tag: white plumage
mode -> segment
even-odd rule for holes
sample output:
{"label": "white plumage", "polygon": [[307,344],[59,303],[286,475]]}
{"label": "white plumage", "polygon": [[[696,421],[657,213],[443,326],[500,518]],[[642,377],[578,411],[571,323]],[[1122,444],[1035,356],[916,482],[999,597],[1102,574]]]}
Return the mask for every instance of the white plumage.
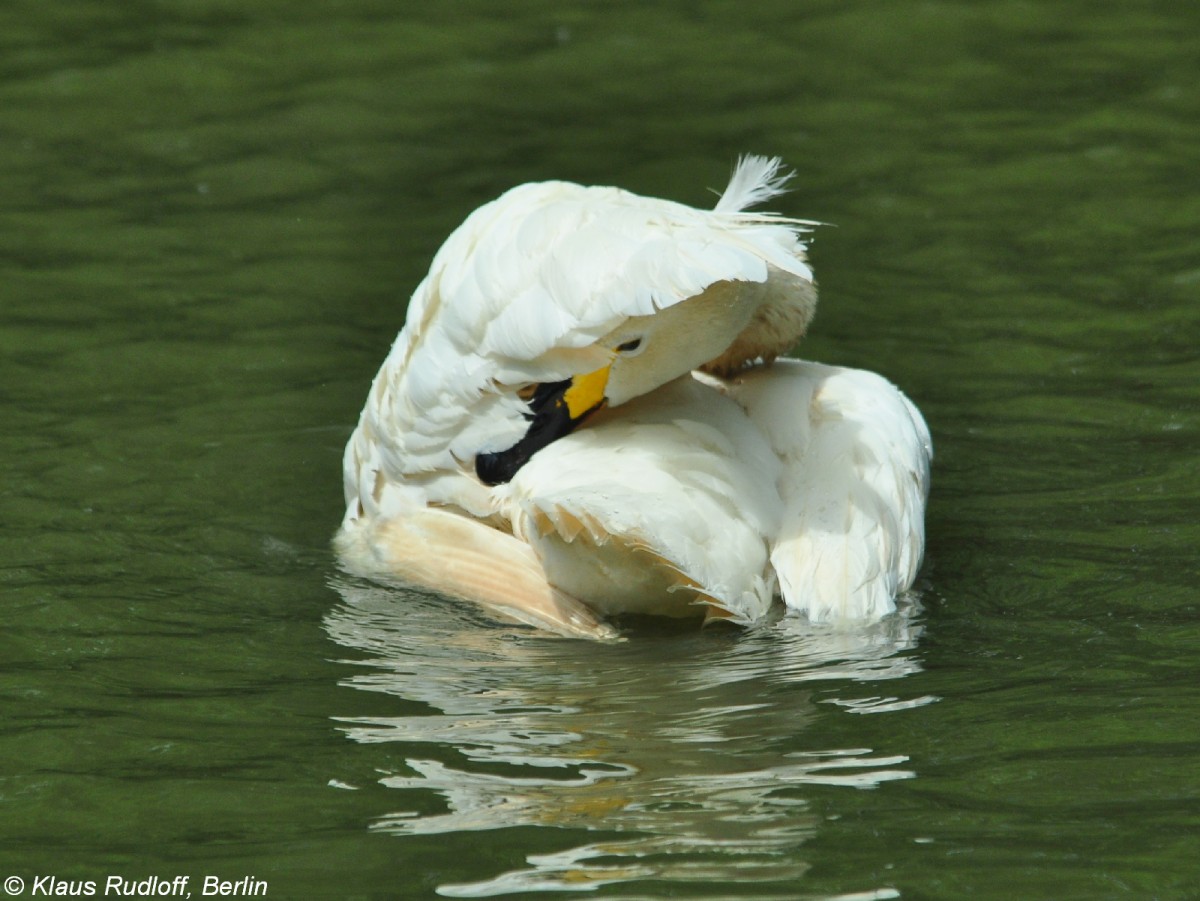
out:
{"label": "white plumage", "polygon": [[815,310],[816,296],[801,237],[808,223],[743,210],[783,190],[778,161],[747,156],[711,212],[618,190],[553,182],[519,186],[471,214],[439,250],[408,308],[406,323],[377,376],[345,456],[346,515],[336,543],[347,568],[378,578],[424,585],[561,633],[599,637],[615,635],[601,615],[630,612],[754,621],[764,615],[775,597],[815,620],[876,620],[894,608],[894,595],[911,585],[920,562],[931,443],[917,408],[883,378],[869,373],[776,358],[799,340]]}

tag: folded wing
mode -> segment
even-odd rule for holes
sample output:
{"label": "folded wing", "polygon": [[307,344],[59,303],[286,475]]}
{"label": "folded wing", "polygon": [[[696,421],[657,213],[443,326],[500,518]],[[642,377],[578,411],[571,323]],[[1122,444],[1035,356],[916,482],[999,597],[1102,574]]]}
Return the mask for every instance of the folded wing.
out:
{"label": "folded wing", "polygon": [[771,549],[771,560],[786,605],[815,621],[876,620],[893,610],[895,596],[912,585],[924,550],[924,511],[933,448],[929,432],[919,412],[897,388],[875,373],[784,359],[774,366],[752,372],[730,384],[728,391],[767,438],[784,466],[778,489],[784,505],[781,527]]}

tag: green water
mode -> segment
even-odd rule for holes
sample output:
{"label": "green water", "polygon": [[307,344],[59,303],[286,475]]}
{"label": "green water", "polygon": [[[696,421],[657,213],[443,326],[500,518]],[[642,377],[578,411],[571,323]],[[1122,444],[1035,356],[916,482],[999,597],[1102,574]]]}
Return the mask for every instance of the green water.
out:
{"label": "green water", "polygon": [[[776,898],[1180,899],[1200,897],[1200,552],[1200,7],[1176,2],[445,3],[9,0],[0,10],[0,476],[0,878],[78,880],[188,876],[265,880],[272,898],[423,898],[457,896]],[[804,355],[883,371],[923,407],[937,444],[926,569],[898,618],[842,637],[784,620],[743,632],[644,630],[616,648],[541,639],[432,597],[383,591],[339,575],[327,543],[341,516],[340,451],[432,251],[469,210],[517,182],[561,176],[706,204],[740,151],[780,154],[800,173],[780,211],[827,222],[812,251],[824,298]]]}

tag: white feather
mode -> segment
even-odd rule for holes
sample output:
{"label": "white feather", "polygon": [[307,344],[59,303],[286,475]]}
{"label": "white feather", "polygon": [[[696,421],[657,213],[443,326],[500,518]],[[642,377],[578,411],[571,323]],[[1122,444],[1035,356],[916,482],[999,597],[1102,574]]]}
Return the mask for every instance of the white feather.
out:
{"label": "white feather", "polygon": [[782,160],[776,156],[772,158],[756,155],[743,155],[739,159],[729,183],[714,208],[714,212],[721,213],[741,212],[766,201],[787,191],[787,185],[793,176],[792,172],[782,171]]}

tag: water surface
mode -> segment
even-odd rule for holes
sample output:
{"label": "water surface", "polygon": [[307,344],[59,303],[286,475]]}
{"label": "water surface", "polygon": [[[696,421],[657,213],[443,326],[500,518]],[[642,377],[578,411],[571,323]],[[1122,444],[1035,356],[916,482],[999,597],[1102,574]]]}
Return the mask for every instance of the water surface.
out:
{"label": "water surface", "polygon": [[[272,897],[389,898],[520,896],[779,898],[1193,898],[1199,840],[1197,616],[1200,223],[1200,13],[1178,3],[929,2],[572,4],[219,2],[18,2],[0,10],[0,583],[8,619],[0,639],[0,876],[263,878]],[[802,354],[883,371],[922,406],[937,444],[926,568],[899,616],[857,634],[834,635],[785,618],[744,631],[641,628],[615,648],[546,639],[419,593],[387,591],[340,575],[327,542],[341,515],[340,451],[432,251],[469,210],[517,182],[561,176],[706,204],[742,151],[781,154],[799,173],[780,211],[825,222],[812,251],[824,299]]]}

